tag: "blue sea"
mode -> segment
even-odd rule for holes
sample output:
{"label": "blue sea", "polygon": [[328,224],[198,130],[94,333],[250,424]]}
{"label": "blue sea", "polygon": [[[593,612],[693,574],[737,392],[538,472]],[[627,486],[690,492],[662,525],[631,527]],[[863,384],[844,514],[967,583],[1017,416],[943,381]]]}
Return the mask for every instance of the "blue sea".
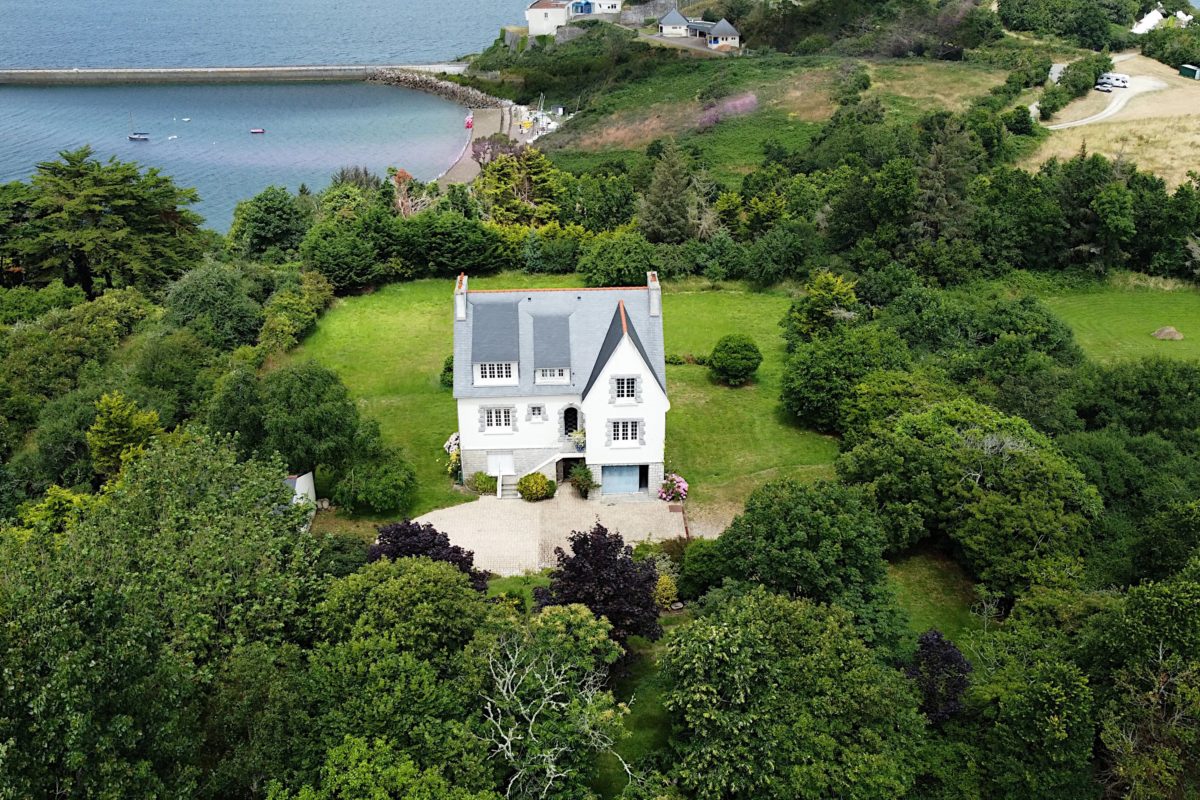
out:
{"label": "blue sea", "polygon": [[[0,86],[0,182],[28,177],[36,162],[52,159],[61,150],[89,144],[101,155],[157,167],[201,194],[198,210],[215,230],[227,230],[235,203],[272,184],[320,189],[341,165],[365,165],[382,174],[388,166],[402,167],[420,179],[431,180],[453,164],[467,142],[463,109],[443,99],[396,88],[355,83],[306,83],[262,85],[118,86],[33,88]],[[524,0],[253,0],[171,0],[105,5],[95,0],[0,0],[0,67],[25,68],[223,66],[442,62],[489,46],[503,25],[523,22]],[[128,142],[130,128],[151,133],[150,142]],[[266,135],[249,135],[250,128],[265,128]]]}

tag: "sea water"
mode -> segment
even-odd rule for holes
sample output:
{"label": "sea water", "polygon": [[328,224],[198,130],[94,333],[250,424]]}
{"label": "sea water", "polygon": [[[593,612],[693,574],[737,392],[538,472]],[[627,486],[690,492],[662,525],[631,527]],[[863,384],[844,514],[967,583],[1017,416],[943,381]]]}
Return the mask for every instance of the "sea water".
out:
{"label": "sea water", "polygon": [[[28,178],[37,162],[54,159],[59,151],[90,144],[98,155],[157,167],[201,195],[196,208],[214,230],[227,230],[236,203],[275,183],[296,191],[303,182],[316,192],[342,166],[361,165],[383,174],[388,166],[402,167],[422,181],[435,178],[455,161],[466,143],[465,110],[444,99],[398,88],[358,83],[301,83],[297,84],[49,87],[0,87],[0,182]],[[522,21],[523,0],[389,0],[254,0],[165,0],[127,4],[102,4],[89,0],[0,0],[0,67],[33,68],[213,66],[410,63],[448,60],[487,47],[503,25]],[[130,142],[126,136],[134,129],[150,133],[149,142]],[[249,134],[251,128],[264,128],[265,134]]]}

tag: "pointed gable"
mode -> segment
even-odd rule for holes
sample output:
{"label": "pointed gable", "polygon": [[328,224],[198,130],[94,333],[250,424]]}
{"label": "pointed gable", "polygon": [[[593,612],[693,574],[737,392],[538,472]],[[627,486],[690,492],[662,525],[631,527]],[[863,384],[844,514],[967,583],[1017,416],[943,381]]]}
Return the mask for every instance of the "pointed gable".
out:
{"label": "pointed gable", "polygon": [[626,338],[630,339],[648,370],[654,377],[657,384],[665,391],[661,378],[654,369],[635,327],[629,320],[625,310],[624,301],[618,303],[589,378],[580,396],[585,399],[596,382],[621,341]]}

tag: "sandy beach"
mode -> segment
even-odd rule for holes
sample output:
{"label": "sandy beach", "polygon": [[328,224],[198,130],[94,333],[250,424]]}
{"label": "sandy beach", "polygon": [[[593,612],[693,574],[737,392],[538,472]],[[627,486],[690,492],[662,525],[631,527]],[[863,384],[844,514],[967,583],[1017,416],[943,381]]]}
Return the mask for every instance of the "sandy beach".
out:
{"label": "sandy beach", "polygon": [[503,132],[511,138],[517,140],[524,140],[518,124],[523,109],[519,106],[510,106],[502,108],[473,109],[474,126],[471,132],[471,138],[454,164],[437,179],[442,190],[452,183],[465,183],[474,179],[481,172],[478,163],[473,160],[471,146],[477,138],[484,138],[498,132]]}

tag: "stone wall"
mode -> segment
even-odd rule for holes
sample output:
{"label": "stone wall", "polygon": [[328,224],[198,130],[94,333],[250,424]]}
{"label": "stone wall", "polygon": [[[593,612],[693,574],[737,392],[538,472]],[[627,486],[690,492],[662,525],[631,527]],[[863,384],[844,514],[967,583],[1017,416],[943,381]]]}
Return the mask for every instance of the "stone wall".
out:
{"label": "stone wall", "polygon": [[468,108],[503,108],[513,105],[512,101],[492,96],[472,87],[462,85],[428,74],[404,70],[388,69],[378,69],[369,73],[366,81],[401,87],[436,95]]}
{"label": "stone wall", "polygon": [[677,0],[649,0],[649,2],[637,4],[626,4],[622,9],[620,16],[621,24],[639,26],[648,18],[658,19],[678,6]]}

